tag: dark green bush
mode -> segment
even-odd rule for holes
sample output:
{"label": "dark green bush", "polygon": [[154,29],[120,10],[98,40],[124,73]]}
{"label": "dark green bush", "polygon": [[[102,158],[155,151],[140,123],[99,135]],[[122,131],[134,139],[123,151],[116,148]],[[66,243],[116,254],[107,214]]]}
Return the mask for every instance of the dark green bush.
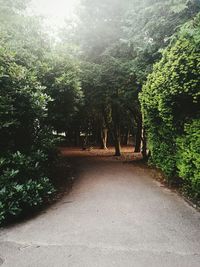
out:
{"label": "dark green bush", "polygon": [[24,211],[42,204],[43,200],[50,196],[54,191],[53,186],[48,177],[48,171],[47,167],[48,157],[44,152],[40,151],[33,152],[28,155],[23,154],[18,151],[15,154],[9,153],[0,158],[0,224],[10,217],[20,215]]}
{"label": "dark green bush", "polygon": [[0,191],[0,225],[6,219],[11,218],[11,216],[18,216],[23,211],[34,207],[42,204],[44,199],[49,195],[51,195],[54,191],[53,187],[48,178],[44,177],[32,179],[27,178],[24,182],[18,182],[14,179],[21,174],[18,169],[7,169],[0,177],[0,182],[1,180],[0,186],[1,190]]}
{"label": "dark green bush", "polygon": [[55,143],[52,133],[52,129],[47,125],[47,106],[51,99],[45,92],[45,88],[41,86],[37,79],[37,75],[32,71],[24,66],[20,65],[16,59],[15,54],[4,47],[0,47],[0,224],[12,216],[18,216],[25,210],[40,205],[46,197],[52,194],[54,190],[49,178],[49,173],[48,169],[50,162],[49,156]]}

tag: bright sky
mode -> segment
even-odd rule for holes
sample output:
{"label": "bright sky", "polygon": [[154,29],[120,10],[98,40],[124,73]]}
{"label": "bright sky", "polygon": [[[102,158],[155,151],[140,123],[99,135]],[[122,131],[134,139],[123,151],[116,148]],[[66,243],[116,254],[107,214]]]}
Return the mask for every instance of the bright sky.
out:
{"label": "bright sky", "polygon": [[53,27],[58,27],[63,25],[65,18],[69,19],[73,17],[74,12],[77,6],[78,6],[79,0],[32,0],[31,10],[31,14],[32,12],[37,15],[41,15],[47,18],[47,24],[48,24]]}

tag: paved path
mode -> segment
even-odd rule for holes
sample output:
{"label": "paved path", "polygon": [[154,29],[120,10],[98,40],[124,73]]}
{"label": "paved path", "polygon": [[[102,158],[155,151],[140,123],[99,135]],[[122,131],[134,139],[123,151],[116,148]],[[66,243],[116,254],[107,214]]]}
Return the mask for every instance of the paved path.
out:
{"label": "paved path", "polygon": [[200,214],[192,208],[174,193],[163,187],[151,177],[149,170],[136,165],[125,164],[112,158],[86,157],[79,158],[74,151],[74,162],[79,170],[79,176],[73,188],[72,192],[40,215],[25,222],[0,231],[0,264],[4,267],[60,267],[64,266],[97,267],[144,267],[148,266],[157,267],[200,267]]}

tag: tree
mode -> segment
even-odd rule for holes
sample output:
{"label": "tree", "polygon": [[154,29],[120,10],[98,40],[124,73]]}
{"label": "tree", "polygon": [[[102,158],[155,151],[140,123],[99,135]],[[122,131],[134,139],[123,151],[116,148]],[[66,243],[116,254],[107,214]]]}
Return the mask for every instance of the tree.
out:
{"label": "tree", "polygon": [[82,101],[82,93],[80,85],[79,74],[79,68],[78,63],[72,61],[72,59],[68,56],[58,52],[59,51],[55,51],[49,55],[48,55],[46,59],[46,63],[43,62],[43,67],[41,70],[40,79],[43,85],[47,88],[46,92],[51,96],[52,100],[48,106],[48,118],[50,125],[52,125],[55,131],[60,132],[65,132],[68,136],[68,131],[70,131],[70,127]]}
{"label": "tree", "polygon": [[81,0],[81,7],[79,13],[79,19],[78,25],[75,30],[75,34],[74,39],[80,46],[82,51],[84,51],[84,55],[89,61],[96,62],[98,61],[98,58],[103,52],[120,38],[121,38],[123,34],[122,27],[122,19],[123,15],[127,12],[127,8],[129,5],[129,0],[122,1],[118,0],[104,0],[100,1],[96,0]]}
{"label": "tree", "polygon": [[109,55],[102,56],[100,64],[90,63],[84,63],[82,67],[83,68],[82,85],[85,97],[85,111],[86,116],[89,120],[88,124],[92,125],[92,128],[101,133],[96,136],[101,136],[102,140],[102,148],[106,149],[106,143],[108,131],[110,133],[116,148],[116,155],[120,155],[121,132],[122,124],[126,128],[130,128],[131,120],[130,112],[126,105],[126,101],[129,93],[126,94],[126,90],[132,90],[129,68],[126,64],[112,57]]}
{"label": "tree", "polygon": [[110,105],[108,101],[108,96],[106,91],[104,90],[102,82],[102,65],[88,62],[82,62],[81,67],[81,75],[82,87],[84,95],[84,112],[86,119],[83,118],[82,120],[85,124],[84,131],[88,132],[88,127],[90,127],[94,137],[95,138],[94,143],[98,144],[104,149],[108,148],[107,147],[108,130],[110,126],[111,118],[110,114],[111,110]]}

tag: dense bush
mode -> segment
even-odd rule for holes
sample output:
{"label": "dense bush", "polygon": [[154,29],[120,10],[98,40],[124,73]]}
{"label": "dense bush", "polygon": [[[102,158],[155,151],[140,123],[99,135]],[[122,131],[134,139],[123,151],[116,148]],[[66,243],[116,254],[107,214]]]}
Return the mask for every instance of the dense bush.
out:
{"label": "dense bush", "polygon": [[200,155],[199,146],[200,134],[199,130],[200,124],[200,96],[199,92],[200,80],[200,16],[197,16],[195,19],[183,26],[168,48],[163,52],[163,56],[160,62],[155,64],[153,72],[149,77],[140,97],[143,111],[145,125],[147,131],[149,148],[151,152],[151,160],[156,166],[160,168],[170,177],[181,176],[185,181],[185,185],[193,197],[198,198],[200,195],[199,181],[200,177],[199,162]]}
{"label": "dense bush", "polygon": [[34,207],[42,203],[44,199],[49,195],[53,193],[54,190],[49,180],[42,171],[41,164],[41,160],[44,156],[42,152],[38,151],[37,155],[32,155],[26,156],[18,152],[15,153],[1,159],[0,164],[1,173],[0,180],[0,222],[8,218],[13,215],[16,216],[26,209]]}
{"label": "dense bush", "polygon": [[46,123],[47,115],[47,107],[48,103],[51,99],[44,92],[45,88],[40,85],[34,72],[19,64],[14,53],[7,49],[6,46],[1,46],[0,49],[0,223],[7,219],[13,215],[19,215],[24,209],[36,206],[42,203],[44,198],[53,193],[54,190],[48,178],[49,153],[54,144],[54,140],[52,136],[52,129],[48,127]]}
{"label": "dense bush", "polygon": [[200,199],[200,120],[198,119],[197,119],[185,125],[185,130],[183,135],[177,139],[178,149],[177,166],[179,175],[184,179],[186,193],[187,193],[193,198],[197,201],[199,201]]}

